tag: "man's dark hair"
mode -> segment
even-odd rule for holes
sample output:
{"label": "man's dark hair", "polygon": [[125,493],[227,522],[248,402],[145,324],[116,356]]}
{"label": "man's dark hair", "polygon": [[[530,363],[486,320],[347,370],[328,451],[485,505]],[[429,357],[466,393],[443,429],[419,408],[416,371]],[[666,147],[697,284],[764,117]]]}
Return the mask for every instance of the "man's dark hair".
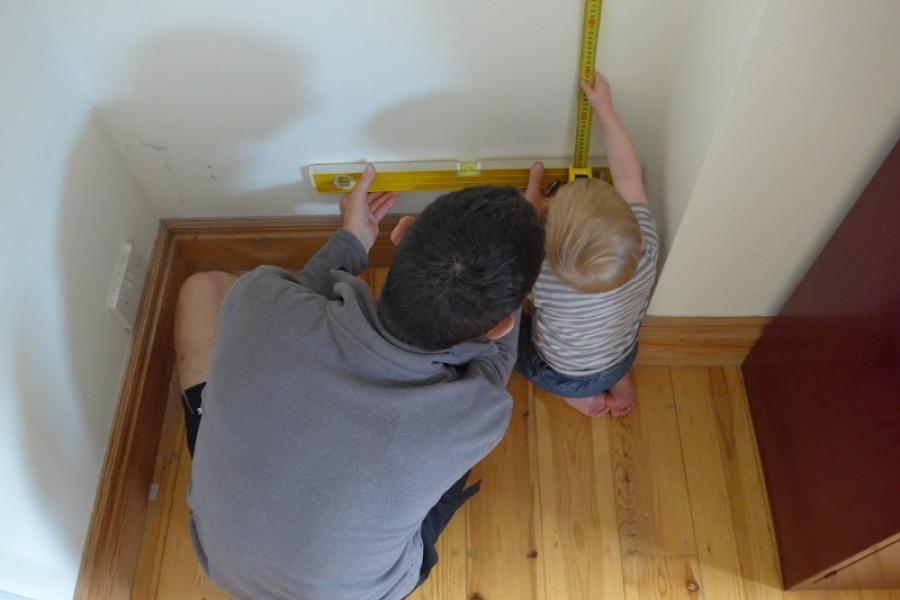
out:
{"label": "man's dark hair", "polygon": [[379,310],[385,326],[397,338],[415,347],[425,350],[440,350],[483,335],[518,308],[531,289],[540,271],[544,256],[544,229],[533,207],[512,187],[487,186],[452,192],[441,196],[425,209],[405,235],[396,251],[382,295]]}

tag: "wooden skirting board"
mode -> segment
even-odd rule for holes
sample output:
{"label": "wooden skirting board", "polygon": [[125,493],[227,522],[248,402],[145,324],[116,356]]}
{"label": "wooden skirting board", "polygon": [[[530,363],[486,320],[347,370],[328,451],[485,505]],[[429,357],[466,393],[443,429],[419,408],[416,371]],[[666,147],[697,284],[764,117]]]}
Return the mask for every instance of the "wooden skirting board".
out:
{"label": "wooden skirting board", "polygon": [[[245,271],[263,263],[296,270],[305,263],[340,225],[336,218],[270,218],[262,219],[175,219],[161,222],[134,333],[131,350],[83,556],[75,598],[82,600],[129,598],[139,550],[143,525],[173,367],[173,318],[178,289],[191,273],[206,270]],[[770,319],[757,317],[691,318],[648,316],[640,333],[639,365],[740,365]],[[370,255],[370,267],[389,267],[394,253],[388,235],[400,216],[387,217]]]}
{"label": "wooden skirting board", "polygon": [[677,366],[700,365],[740,365],[771,319],[767,317],[674,317],[646,316],[639,335],[639,351],[636,363],[643,365],[662,365]]}

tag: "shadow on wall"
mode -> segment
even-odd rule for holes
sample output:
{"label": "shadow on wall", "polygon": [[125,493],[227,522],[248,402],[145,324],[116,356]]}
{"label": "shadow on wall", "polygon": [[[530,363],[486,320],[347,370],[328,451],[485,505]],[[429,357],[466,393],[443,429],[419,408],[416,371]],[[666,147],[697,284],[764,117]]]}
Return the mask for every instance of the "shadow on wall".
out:
{"label": "shadow on wall", "polygon": [[[249,158],[252,145],[262,143],[297,121],[314,107],[309,91],[301,86],[300,76],[310,69],[299,61],[297,48],[234,29],[194,27],[171,31],[144,41],[136,51],[134,74],[130,86],[121,92],[116,102],[100,110],[114,130],[137,132],[133,139],[118,140],[130,165],[158,210],[165,216],[173,214],[192,214],[191,199],[231,200],[253,185],[245,176],[255,166]],[[282,197],[296,192],[295,186],[284,186],[254,193],[259,201],[274,195]],[[239,201],[255,199],[249,196]]]}
{"label": "shadow on wall", "polygon": [[[481,95],[473,91],[445,90],[408,99],[372,116],[366,123],[365,133],[372,142],[392,154],[405,157],[408,161],[446,160],[517,159],[554,158],[554,152],[534,151],[517,143],[520,139],[535,139],[535,129],[540,126],[534,118],[535,107],[523,100],[507,102],[500,111],[485,105]],[[404,192],[393,212],[419,212],[445,191],[435,192]],[[539,134],[550,140],[561,135],[559,131],[545,129]],[[564,131],[566,123],[560,119],[559,129]],[[511,145],[518,149],[510,152]]]}
{"label": "shadow on wall", "polygon": [[[565,73],[572,69],[571,76],[554,76],[555,86],[547,91],[545,82],[536,89],[528,88],[526,93],[500,69],[494,75],[495,89],[480,90],[469,87],[440,91],[411,98],[373,115],[366,124],[366,135],[375,144],[409,160],[429,160],[503,158],[572,158],[578,95],[575,54],[558,67]],[[661,235],[665,237],[666,207],[665,186],[659,183],[668,178],[666,148],[663,142],[668,134],[669,125],[665,119],[668,99],[660,97],[659,87],[664,84],[669,95],[674,84],[673,75],[664,71],[664,77],[657,76],[658,66],[652,72],[645,69],[634,75],[610,68],[615,84],[621,81],[616,105],[642,158],[651,206]],[[595,119],[590,156],[605,156],[602,136]],[[653,56],[653,46],[648,51],[646,43],[633,51],[635,56]],[[619,63],[647,63],[628,56]],[[553,108],[552,119],[538,112]]]}
{"label": "shadow on wall", "polygon": [[412,98],[372,116],[366,124],[366,134],[376,144],[411,160],[479,159],[485,157],[508,158],[510,141],[522,137],[522,133],[532,127],[534,107],[522,101],[505,106],[503,110],[496,110],[483,105],[478,94],[447,90]]}
{"label": "shadow on wall", "polygon": [[[149,209],[131,207],[120,191],[134,189],[134,181],[102,123],[95,117],[85,123],[69,151],[66,171],[55,204],[44,208],[38,234],[46,245],[42,262],[48,272],[34,276],[39,286],[25,291],[28,313],[22,315],[17,336],[16,374],[19,409],[23,470],[31,480],[31,493],[45,516],[47,534],[57,536],[59,549],[77,567],[82,550],[87,519],[93,507],[96,480],[87,476],[99,473],[107,448],[108,434],[114,416],[126,345],[122,328],[105,304],[121,244],[148,219]],[[179,168],[183,157],[198,154],[209,157],[205,193],[217,194],[231,175],[238,176],[242,166],[241,147],[266,137],[296,118],[303,103],[298,93],[293,53],[281,50],[273,43],[226,29],[180,29],[143,42],[135,61],[133,90],[104,114],[107,119],[136,119],[141,138],[125,147],[131,167],[156,169],[166,176],[174,193],[187,197],[192,191]],[[165,124],[160,131],[151,128],[157,121]]]}

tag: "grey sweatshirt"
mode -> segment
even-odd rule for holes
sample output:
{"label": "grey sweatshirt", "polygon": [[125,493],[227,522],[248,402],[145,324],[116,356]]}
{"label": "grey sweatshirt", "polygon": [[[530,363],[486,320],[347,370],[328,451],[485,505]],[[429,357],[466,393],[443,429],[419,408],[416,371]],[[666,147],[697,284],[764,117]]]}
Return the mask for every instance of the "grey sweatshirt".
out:
{"label": "grey sweatshirt", "polygon": [[417,584],[422,561],[421,522],[443,493],[497,444],[508,426],[512,403],[505,387],[515,360],[518,326],[500,341],[470,341],[438,353],[418,350],[392,337],[380,323],[370,289],[356,275],[367,266],[367,255],[359,240],[343,229],[334,235],[297,276],[275,267],[262,266],[239,278],[225,300],[203,400],[203,414],[196,445],[189,501],[192,510],[191,533],[200,562],[213,581],[230,594],[243,599],[344,600],[401,599]]}

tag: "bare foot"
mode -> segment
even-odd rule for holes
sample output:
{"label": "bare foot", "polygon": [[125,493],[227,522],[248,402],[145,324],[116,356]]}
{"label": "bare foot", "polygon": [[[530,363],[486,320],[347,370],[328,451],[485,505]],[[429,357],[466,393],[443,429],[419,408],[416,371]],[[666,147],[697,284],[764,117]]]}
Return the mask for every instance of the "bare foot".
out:
{"label": "bare foot", "polygon": [[565,402],[586,416],[597,418],[605,414],[610,410],[609,404],[610,395],[604,392],[595,396],[584,398],[563,398]]}
{"label": "bare foot", "polygon": [[636,402],[636,390],[629,373],[622,378],[608,392],[609,399],[607,403],[610,413],[614,417],[621,417],[626,415],[631,412]]}

